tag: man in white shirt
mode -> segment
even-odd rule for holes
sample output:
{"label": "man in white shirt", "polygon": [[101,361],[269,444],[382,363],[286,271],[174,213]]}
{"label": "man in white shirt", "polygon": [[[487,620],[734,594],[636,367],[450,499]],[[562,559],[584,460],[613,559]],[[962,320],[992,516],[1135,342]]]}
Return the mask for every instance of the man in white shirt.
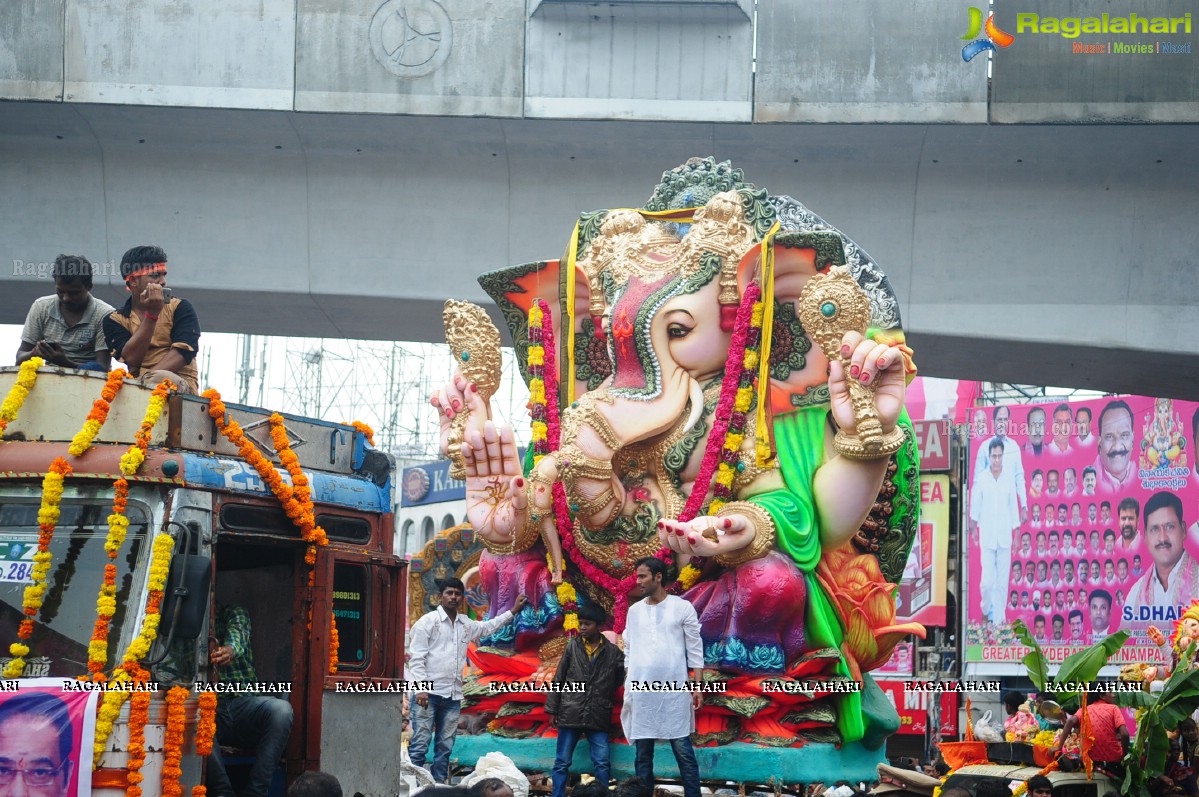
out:
{"label": "man in white shirt", "polygon": [[1073,414],[1068,404],[1063,403],[1054,408],[1052,419],[1052,439],[1048,446],[1050,453],[1056,456],[1064,456],[1073,450],[1070,443],[1070,439],[1073,423]]}
{"label": "man in white shirt", "polygon": [[409,753],[412,763],[420,768],[425,766],[429,744],[436,731],[435,756],[429,772],[437,783],[448,783],[448,769],[459,720],[467,647],[470,642],[491,634],[510,623],[528,602],[525,595],[518,596],[513,608],[488,621],[480,622],[464,616],[459,611],[466,590],[461,580],[450,577],[440,583],[439,607],[421,617],[410,629],[410,660],[408,664],[409,679],[415,682],[431,681],[431,691],[416,693],[412,740],[409,746]]}
{"label": "man in white shirt", "polygon": [[1133,586],[1128,596],[1130,605],[1137,606],[1151,605],[1181,607],[1189,604],[1195,597],[1199,588],[1199,565],[1184,547],[1186,535],[1181,501],[1174,493],[1163,491],[1152,495],[1144,504],[1144,542],[1155,564]]}
{"label": "man in white shirt", "polygon": [[977,471],[972,489],[969,510],[971,533],[979,545],[982,562],[981,577],[982,610],[994,625],[1002,625],[1005,621],[1006,585],[1001,581],[1010,570],[1013,533],[1020,527],[1020,517],[1015,486],[1004,467],[1005,441],[997,436],[988,445],[989,470]]}
{"label": "man in white shirt", "polygon": [[1078,445],[1080,449],[1084,449],[1094,444],[1095,439],[1090,430],[1092,416],[1089,408],[1084,406],[1079,408],[1075,413],[1074,421],[1077,429],[1077,435]]}
{"label": "man in white shirt", "polygon": [[[623,638],[625,645],[626,679],[621,721],[626,739],[635,746],[635,774],[652,790],[655,784],[653,772],[654,744],[659,739],[669,741],[679,769],[685,797],[701,797],[701,786],[698,764],[690,737],[695,729],[694,711],[699,707],[701,692],[679,691],[678,684],[702,682],[703,650],[698,617],[692,604],[665,591],[666,564],[654,557],[646,557],[636,563],[637,586],[644,598],[629,609]],[[664,684],[669,690],[655,688]]]}
{"label": "man in white shirt", "polygon": [[1075,468],[1069,467],[1063,471],[1064,486],[1063,491],[1063,496],[1074,496],[1077,491],[1077,474]]}
{"label": "man in white shirt", "polygon": [[1000,405],[995,408],[993,415],[995,435],[990,442],[980,445],[973,472],[976,482],[989,466],[989,443],[998,440],[1003,444],[1003,476],[1011,481],[1018,503],[1018,516],[1020,523],[1028,520],[1028,501],[1022,452],[1020,447],[1007,433],[1011,413],[1007,406]]}

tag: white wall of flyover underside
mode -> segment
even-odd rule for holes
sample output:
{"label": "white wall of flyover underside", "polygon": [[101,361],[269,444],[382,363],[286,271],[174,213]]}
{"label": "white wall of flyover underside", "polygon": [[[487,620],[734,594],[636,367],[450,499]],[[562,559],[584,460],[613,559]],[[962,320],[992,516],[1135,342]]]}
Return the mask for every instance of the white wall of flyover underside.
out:
{"label": "white wall of flyover underside", "polygon": [[[63,251],[114,265],[132,244],[161,243],[171,257],[171,285],[196,303],[205,330],[361,338],[431,340],[440,338],[440,304],[449,297],[483,300],[475,275],[497,267],[561,255],[578,211],[643,204],[662,171],[696,155],[732,159],[752,182],[795,197],[847,233],[876,258],[894,285],[925,374],[1083,387],[1199,398],[1194,340],[1199,339],[1199,155],[1193,126],[774,125],[473,119],[0,102],[0,233],[5,261],[47,262]],[[16,275],[6,262],[0,268],[0,323],[20,323],[31,299],[49,292],[47,282]],[[97,293],[115,303],[124,299],[114,276]]]}

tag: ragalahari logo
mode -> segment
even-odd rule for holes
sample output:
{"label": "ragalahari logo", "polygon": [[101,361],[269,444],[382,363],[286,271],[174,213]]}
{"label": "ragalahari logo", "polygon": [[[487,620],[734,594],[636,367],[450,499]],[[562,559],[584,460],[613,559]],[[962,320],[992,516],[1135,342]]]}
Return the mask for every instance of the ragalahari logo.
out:
{"label": "ragalahari logo", "polygon": [[[984,25],[983,20],[983,12],[977,8],[971,6],[968,10],[969,20],[969,27],[967,33],[959,38],[970,42],[963,47],[962,56],[964,61],[968,62],[981,53],[988,50],[994,52],[997,47],[1006,48],[1014,42],[1014,36],[998,28],[994,21],[994,12],[987,16]],[[985,31],[985,37],[978,39],[979,33]]]}

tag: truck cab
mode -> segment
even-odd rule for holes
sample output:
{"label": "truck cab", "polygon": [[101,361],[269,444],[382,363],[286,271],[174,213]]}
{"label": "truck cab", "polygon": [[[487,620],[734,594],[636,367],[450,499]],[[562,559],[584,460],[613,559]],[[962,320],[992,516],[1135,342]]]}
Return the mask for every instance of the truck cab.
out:
{"label": "truck cab", "polygon": [[[252,619],[253,659],[259,684],[278,685],[273,696],[290,701],[296,717],[272,794],[304,770],[322,769],[340,776],[348,794],[392,795],[398,782],[403,682],[404,561],[394,554],[393,460],[367,443],[367,433],[353,426],[284,414],[282,427],[312,490],[313,514],[329,540],[309,563],[300,530],[245,455],[220,434],[204,397],[170,394],[160,420],[150,430],[143,464],[128,480],[128,533],[116,559],[116,609],[111,622],[105,671],[111,674],[142,625],[147,595],[151,543],[157,534],[169,533],[174,542],[157,639],[143,663],[157,683],[185,686],[194,692],[221,679],[209,665],[209,644],[219,643],[215,621],[220,606],[243,605]],[[105,375],[42,366],[16,418],[4,429],[0,452],[0,656],[16,639],[38,543],[43,480],[54,459],[64,457],[72,468],[65,478],[60,515],[50,545],[51,562],[42,604],[29,640],[24,677],[77,678],[88,674],[88,650],[97,620],[97,595],[109,557],[104,548],[121,456],[134,444],[151,396],[150,388],[130,379],[121,386],[92,445],[78,457],[67,450],[105,384]],[[117,795],[126,792],[127,701],[93,773],[93,794]],[[235,421],[287,484],[291,482],[270,438],[269,410],[226,403],[227,421]],[[189,743],[183,763],[185,789],[202,782],[204,766]],[[161,795],[161,766],[148,759],[141,788],[146,797]],[[225,750],[231,778],[252,757],[253,750]],[[19,369],[0,368],[0,396],[8,395]],[[152,759],[151,728],[159,715],[151,709],[146,758]],[[363,712],[371,714],[371,733],[362,733]]]}

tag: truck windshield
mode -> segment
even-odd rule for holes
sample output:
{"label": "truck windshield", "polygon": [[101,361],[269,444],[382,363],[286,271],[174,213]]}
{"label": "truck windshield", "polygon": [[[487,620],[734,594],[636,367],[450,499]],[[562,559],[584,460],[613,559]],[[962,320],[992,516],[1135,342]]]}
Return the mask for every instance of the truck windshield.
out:
{"label": "truck windshield", "polygon": [[[32,634],[24,676],[72,677],[87,673],[88,648],[97,616],[97,598],[108,560],[104,545],[108,530],[107,517],[111,510],[111,499],[73,500],[65,497],[50,549],[53,557],[43,603]],[[23,598],[26,586],[31,583],[33,556],[38,546],[38,500],[24,497],[20,499],[0,498],[0,644],[7,655],[9,643],[17,640],[17,629],[23,617]],[[119,648],[121,633],[134,580],[133,575],[143,557],[149,513],[146,506],[130,498],[126,514],[130,521],[129,532],[116,560],[117,607],[109,637],[107,670],[111,670],[122,652]]]}

